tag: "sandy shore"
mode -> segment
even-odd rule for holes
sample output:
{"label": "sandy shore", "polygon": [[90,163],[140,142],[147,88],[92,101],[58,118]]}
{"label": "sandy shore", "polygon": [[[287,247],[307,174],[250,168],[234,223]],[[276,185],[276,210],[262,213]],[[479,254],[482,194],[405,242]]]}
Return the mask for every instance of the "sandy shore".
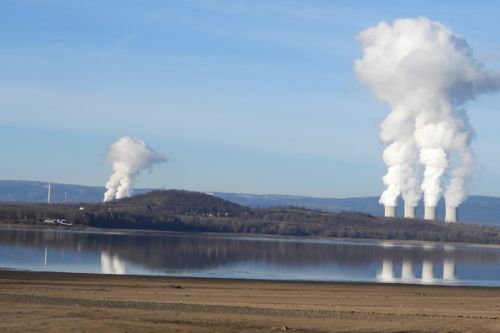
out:
{"label": "sandy shore", "polygon": [[268,332],[286,330],[300,332],[500,332],[500,288],[479,288],[335,283],[306,283],[155,277],[22,272],[0,271],[0,332],[7,332],[190,332]]}

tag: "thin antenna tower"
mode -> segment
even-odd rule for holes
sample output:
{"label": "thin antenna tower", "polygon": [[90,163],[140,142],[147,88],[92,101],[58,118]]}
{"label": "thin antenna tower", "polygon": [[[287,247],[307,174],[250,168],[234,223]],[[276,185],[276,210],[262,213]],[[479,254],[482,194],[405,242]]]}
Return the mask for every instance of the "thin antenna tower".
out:
{"label": "thin antenna tower", "polygon": [[49,203],[50,205],[51,199],[51,183],[49,180],[48,185],[48,192],[47,203]]}

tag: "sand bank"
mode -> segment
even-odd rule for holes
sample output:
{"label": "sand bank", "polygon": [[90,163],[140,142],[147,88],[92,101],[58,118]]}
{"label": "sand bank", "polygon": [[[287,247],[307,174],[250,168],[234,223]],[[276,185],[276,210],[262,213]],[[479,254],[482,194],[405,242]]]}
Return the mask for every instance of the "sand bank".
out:
{"label": "sand bank", "polygon": [[453,287],[340,283],[309,283],[156,277],[23,272],[0,271],[0,332],[7,332],[141,332],[268,332],[284,330],[300,332],[500,332],[500,288]]}

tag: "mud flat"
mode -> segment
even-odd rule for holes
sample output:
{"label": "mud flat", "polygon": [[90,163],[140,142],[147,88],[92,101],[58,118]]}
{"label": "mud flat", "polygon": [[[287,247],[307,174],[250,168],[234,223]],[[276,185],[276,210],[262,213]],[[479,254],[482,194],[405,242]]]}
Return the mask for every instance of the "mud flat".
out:
{"label": "mud flat", "polygon": [[104,275],[0,271],[0,332],[7,332],[162,332],[262,332],[285,331],[308,332],[500,332],[500,288],[451,287],[381,284],[277,282],[261,281]]}

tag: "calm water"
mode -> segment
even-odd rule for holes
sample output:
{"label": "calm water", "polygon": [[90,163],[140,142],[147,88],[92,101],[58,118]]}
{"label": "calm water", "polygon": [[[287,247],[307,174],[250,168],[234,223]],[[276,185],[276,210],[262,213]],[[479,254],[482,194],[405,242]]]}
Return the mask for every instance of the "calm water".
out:
{"label": "calm water", "polygon": [[129,274],[288,280],[388,282],[434,284],[500,285],[500,248],[463,245],[449,245],[430,243],[401,243],[385,241],[350,241],[330,239],[270,238],[205,235],[186,233],[88,232],[53,230],[28,230],[0,229],[0,268],[42,271],[79,272],[114,274]]}

